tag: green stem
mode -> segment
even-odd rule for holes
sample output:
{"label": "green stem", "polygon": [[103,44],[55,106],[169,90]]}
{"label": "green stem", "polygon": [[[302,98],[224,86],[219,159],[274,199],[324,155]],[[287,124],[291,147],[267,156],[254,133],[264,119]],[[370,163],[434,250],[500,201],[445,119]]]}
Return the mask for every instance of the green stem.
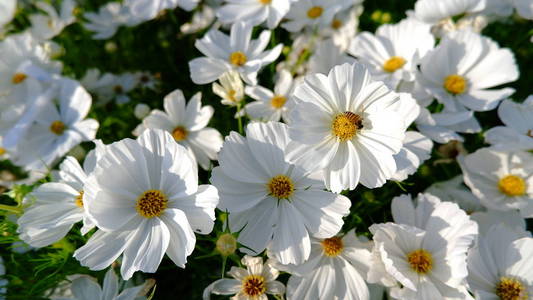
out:
{"label": "green stem", "polygon": [[240,113],[242,104],[240,102],[237,106],[238,125],[238,130],[241,135],[245,134],[244,133],[242,118],[242,117]]}
{"label": "green stem", "polygon": [[11,212],[17,214],[22,214],[22,208],[19,207],[6,205],[0,204],[0,210],[3,210]]}

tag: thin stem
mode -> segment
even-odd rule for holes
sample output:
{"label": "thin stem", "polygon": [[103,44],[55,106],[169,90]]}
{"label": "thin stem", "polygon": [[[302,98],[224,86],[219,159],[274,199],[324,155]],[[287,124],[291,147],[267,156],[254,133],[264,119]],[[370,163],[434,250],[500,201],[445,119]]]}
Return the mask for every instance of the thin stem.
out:
{"label": "thin stem", "polygon": [[3,210],[11,212],[17,214],[21,214],[22,212],[22,208],[19,207],[6,205],[0,204],[0,210]]}
{"label": "thin stem", "polygon": [[242,118],[241,111],[242,105],[240,102],[237,106],[238,125],[238,130],[241,135],[245,134],[244,133]]}

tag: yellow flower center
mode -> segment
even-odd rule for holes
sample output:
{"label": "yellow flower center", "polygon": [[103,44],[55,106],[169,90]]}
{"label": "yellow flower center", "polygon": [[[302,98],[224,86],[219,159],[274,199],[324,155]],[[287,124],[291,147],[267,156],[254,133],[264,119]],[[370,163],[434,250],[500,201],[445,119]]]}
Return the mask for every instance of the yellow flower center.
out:
{"label": "yellow flower center", "polygon": [[250,297],[254,297],[253,299],[257,299],[255,297],[257,297],[265,293],[267,289],[266,286],[266,281],[264,277],[259,275],[250,275],[246,277],[245,277],[243,281],[242,282],[242,291],[245,295]]}
{"label": "yellow flower center", "polygon": [[286,97],[279,95],[275,95],[271,100],[271,106],[277,109],[282,108],[286,102]]}
{"label": "yellow flower center", "polygon": [[140,215],[146,218],[159,217],[167,207],[167,203],[168,201],[166,195],[162,191],[158,190],[146,190],[138,199],[136,205],[136,209],[139,214]]}
{"label": "yellow flower center", "polygon": [[321,242],[323,249],[324,254],[329,257],[335,257],[342,253],[343,249],[344,248],[342,239],[339,237],[331,237],[333,238],[328,238],[324,240]]}
{"label": "yellow flower center", "polygon": [[392,73],[401,68],[405,65],[406,61],[404,58],[397,56],[393,56],[384,63],[383,67],[384,71],[391,73]]}
{"label": "yellow flower center", "polygon": [[501,277],[500,281],[496,287],[496,295],[502,300],[528,300],[528,294],[527,289],[519,280],[512,278],[505,277]]}
{"label": "yellow flower center", "polygon": [[333,19],[332,24],[331,22],[331,26],[333,29],[337,29],[341,28],[343,24],[342,21],[341,21],[337,19]]}
{"label": "yellow flower center", "polygon": [[7,151],[6,150],[5,148],[1,147],[0,148],[0,156],[4,155]]}
{"label": "yellow flower center", "polygon": [[407,255],[407,260],[411,267],[414,271],[420,274],[426,274],[432,269],[433,265],[432,255],[427,251],[423,249],[419,249],[412,252]]}
{"label": "yellow flower center", "polygon": [[115,87],[114,85],[114,89],[113,87],[115,93],[118,94],[122,94],[124,92],[124,88],[120,85],[116,85]]}
{"label": "yellow flower center", "polygon": [[332,131],[333,135],[337,136],[341,141],[345,141],[350,139],[354,137],[357,133],[357,131],[363,128],[363,123],[362,125],[363,120],[361,116],[357,114],[350,112],[345,112],[336,116],[332,123]]}
{"label": "yellow flower center", "polygon": [[531,130],[528,130],[527,135],[528,136],[533,138],[533,129],[529,129]]}
{"label": "yellow flower center", "polygon": [[57,135],[62,135],[65,129],[66,129],[66,125],[61,121],[58,120],[54,121],[53,121],[50,126],[50,131]]}
{"label": "yellow flower center", "polygon": [[279,175],[270,179],[267,185],[268,189],[270,195],[279,199],[287,199],[293,194],[294,190],[294,186],[292,180],[288,177],[284,175]]}
{"label": "yellow flower center", "polygon": [[186,139],[188,134],[187,130],[183,127],[182,126],[178,126],[172,131],[172,135],[176,142],[182,141]]}
{"label": "yellow flower center", "polygon": [[244,65],[247,61],[247,57],[246,56],[243,52],[237,51],[232,53],[231,54],[229,58],[230,63],[236,66],[240,66]]}
{"label": "yellow flower center", "polygon": [[84,192],[83,190],[81,191],[80,191],[78,196],[75,198],[75,202],[76,206],[80,207],[81,209],[84,205],[83,202],[83,198]]}
{"label": "yellow flower center", "polygon": [[450,75],[445,78],[444,84],[444,88],[450,93],[456,95],[461,94],[465,92],[468,86],[468,84],[465,78],[459,75],[453,74],[455,75]]}
{"label": "yellow flower center", "polygon": [[308,10],[307,15],[310,19],[314,19],[318,18],[322,15],[323,11],[323,8],[320,6],[313,6]]}
{"label": "yellow flower center", "polygon": [[272,0],[258,0],[261,4],[266,5],[270,4]]}
{"label": "yellow flower center", "polygon": [[12,78],[12,83],[15,84],[19,84],[23,82],[27,77],[27,75],[23,73],[15,73]]}
{"label": "yellow flower center", "polygon": [[237,243],[235,238],[232,234],[228,233],[224,233],[217,239],[216,244],[216,250],[221,254],[224,256],[228,256],[232,254],[236,251],[237,247]]}
{"label": "yellow flower center", "polygon": [[525,194],[526,192],[526,183],[524,179],[518,176],[514,175],[507,175],[499,180],[498,185],[498,189],[504,194],[508,196],[520,196]]}

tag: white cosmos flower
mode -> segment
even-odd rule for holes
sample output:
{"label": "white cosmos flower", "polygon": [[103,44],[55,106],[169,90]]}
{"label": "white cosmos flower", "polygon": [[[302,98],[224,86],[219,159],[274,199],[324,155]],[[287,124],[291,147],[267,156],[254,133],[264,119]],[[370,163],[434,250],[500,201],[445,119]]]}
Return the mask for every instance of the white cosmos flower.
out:
{"label": "white cosmos flower", "polygon": [[128,10],[123,7],[121,3],[115,2],[109,2],[99,8],[98,12],[88,12],[84,14],[84,18],[90,22],[82,24],[88,30],[94,32],[92,38],[98,40],[104,40],[113,36],[117,31],[120,26],[127,24],[130,17]]}
{"label": "white cosmos flower", "polygon": [[16,10],[17,0],[5,0],[0,3],[0,29],[1,31],[1,27],[10,22],[14,16]]}
{"label": "white cosmos flower", "polygon": [[308,70],[307,74],[319,73],[327,75],[332,68],[338,65],[346,63],[352,64],[357,61],[352,57],[348,56],[345,52],[340,46],[336,45],[332,39],[326,39],[328,40],[321,41],[314,51],[308,62]]}
{"label": "white cosmos flower", "polygon": [[213,82],[212,89],[214,93],[222,98],[221,103],[225,105],[234,106],[238,105],[244,98],[244,86],[242,81],[239,76],[239,72],[233,70],[226,72],[220,76],[219,80],[220,84]]}
{"label": "white cosmos flower", "polygon": [[362,2],[357,2],[352,8],[346,9],[338,12],[331,21],[330,26],[323,28],[319,33],[320,36],[331,38],[335,44],[341,48],[344,52],[348,48],[351,42],[356,35],[358,31],[359,21],[359,16],[362,14],[363,10]]}
{"label": "white cosmos flower", "polygon": [[231,295],[236,294],[230,299],[241,300],[268,300],[267,294],[282,296],[285,292],[285,286],[279,281],[275,280],[280,273],[272,266],[270,261],[264,264],[262,258],[245,255],[240,262],[247,268],[232,267],[227,274],[235,279],[219,279],[208,286],[205,290],[203,296],[203,300],[209,300],[211,293],[219,295]]}
{"label": "white cosmos flower", "polygon": [[430,24],[434,24],[444,19],[464,14],[479,12],[485,8],[486,0],[418,0],[415,4],[415,15],[417,19]]}
{"label": "white cosmos flower", "polygon": [[257,74],[261,68],[277,59],[281,52],[283,45],[279,44],[272,49],[265,51],[270,40],[271,32],[266,30],[262,32],[256,40],[251,40],[251,35],[253,26],[244,22],[237,22],[232,25],[230,34],[229,36],[215,29],[210,30],[203,38],[196,41],[194,46],[207,57],[196,58],[189,62],[191,78],[195,84],[204,84],[212,82],[216,80],[227,71],[234,70],[238,71],[242,79],[247,83],[255,86],[257,82]]}
{"label": "white cosmos flower", "polygon": [[518,209],[523,217],[529,218],[533,217],[533,154],[526,152],[498,152],[487,148],[483,148],[465,157],[461,165],[463,172],[465,183],[480,200],[483,205],[490,209],[502,211],[514,210]]}
{"label": "white cosmos flower", "polygon": [[403,181],[410,175],[414,174],[423,162],[431,157],[431,151],[433,147],[433,142],[425,136],[415,131],[407,131],[403,142],[403,146],[399,153],[394,156],[397,168],[396,173],[391,178],[397,181]]}
{"label": "white cosmos flower", "polygon": [[63,290],[61,294],[67,294],[55,296],[59,291],[55,291],[54,295],[48,297],[52,300],[137,300],[146,299],[145,295],[148,292],[155,282],[152,280],[148,280],[143,284],[122,289],[118,278],[113,268],[109,268],[105,275],[102,286],[101,288],[94,277],[86,275],[71,275],[72,280],[64,286],[60,286],[59,289]]}
{"label": "white cosmos flower", "polygon": [[291,276],[287,284],[287,299],[329,299],[340,300],[344,299],[357,300],[369,300],[369,289],[364,279],[369,268],[371,243],[356,235],[353,229],[344,235],[320,240],[316,239],[311,239],[311,254],[309,259],[301,265],[286,265],[274,264],[281,270],[289,272]]}
{"label": "white cosmos flower", "polygon": [[418,117],[415,122],[419,132],[438,143],[444,144],[453,141],[463,142],[464,138],[456,132],[467,133],[476,133],[481,131],[481,127],[474,115],[472,111],[452,112],[445,111],[438,113],[431,114],[428,109],[422,108]]}
{"label": "white cosmos flower", "polygon": [[126,0],[124,4],[125,8],[128,9],[129,13],[134,18],[138,20],[138,23],[149,20],[153,19],[162,11],[168,9],[174,9],[178,6],[188,11],[194,10],[198,4],[200,0]]}
{"label": "white cosmos flower", "polygon": [[210,160],[217,160],[217,154],[221,147],[223,142],[222,136],[215,128],[206,127],[213,115],[214,111],[213,107],[209,106],[202,106],[201,99],[201,93],[195,94],[187,104],[182,91],[178,89],[168,95],[164,99],[164,107],[165,111],[157,110],[153,110],[143,121],[135,131],[136,135],[140,135],[145,129],[162,129],[172,134],[174,140],[185,147],[192,155],[201,167],[206,170],[210,168]]}
{"label": "white cosmos flower", "polygon": [[47,14],[33,14],[28,17],[32,25],[30,31],[33,36],[41,40],[46,40],[51,39],[61,33],[65,27],[75,22],[75,18],[73,14],[77,4],[72,0],[66,0],[61,3],[61,8],[59,14],[53,6],[45,2],[38,2],[34,5]]}
{"label": "white cosmos flower", "polygon": [[266,21],[266,25],[270,29],[276,28],[281,20],[289,11],[291,4],[290,0],[225,0],[225,4],[217,10],[217,16],[221,22],[231,24],[240,21],[248,22],[252,25],[259,25]]}
{"label": "white cosmos flower", "polygon": [[350,54],[360,59],[369,69],[374,78],[386,82],[390,88],[395,89],[401,81],[414,81],[419,61],[429,51],[434,48],[435,40],[430,31],[430,26],[413,19],[406,19],[395,25],[386,24],[379,27],[374,35],[368,32],[363,32],[355,36],[348,50]]}
{"label": "white cosmos flower", "polygon": [[216,19],[215,10],[214,8],[208,5],[201,5],[198,9],[194,11],[190,22],[180,25],[180,32],[184,34],[190,34],[198,32],[203,30],[210,26],[214,21]]}
{"label": "white cosmos flower", "polygon": [[247,86],[245,89],[245,93],[257,101],[245,105],[245,111],[252,120],[275,121],[279,121],[282,117],[287,124],[289,114],[291,109],[294,105],[294,101],[291,101],[291,99],[293,88],[293,80],[292,76],[288,70],[283,70],[278,73],[279,75],[274,87],[273,91],[267,89],[261,86]]}
{"label": "white cosmos flower", "polygon": [[499,126],[489,129],[485,134],[485,140],[496,150],[533,150],[533,94],[526,99],[524,103],[516,103],[511,100],[504,100],[500,105],[498,109],[498,116],[505,126]]}
{"label": "white cosmos flower", "polygon": [[[490,39],[468,30],[461,30],[445,37],[437,47],[426,55],[422,60],[420,68],[420,82],[437,100],[445,105],[445,109],[449,111],[464,111],[465,107],[475,111],[485,111],[494,109],[500,101],[515,92],[513,88],[490,89],[490,88],[514,81],[519,77],[519,72],[512,52],[506,48],[500,48],[497,43]],[[496,67],[499,72],[492,72]]]}
{"label": "white cosmos flower", "polygon": [[211,181],[217,188],[220,194],[219,209],[229,212],[229,225],[232,232],[240,232],[238,240],[241,244],[251,249],[256,253],[260,253],[268,246],[270,252],[283,264],[291,263],[300,264],[308,258],[311,250],[310,237],[323,238],[331,237],[339,231],[343,223],[342,217],[348,214],[350,205],[349,199],[323,190],[324,186],[320,178],[298,165],[286,162],[286,148],[290,141],[287,126],[277,122],[251,123],[246,128],[246,139],[234,131],[226,138],[219,156],[220,166],[213,169]]}
{"label": "white cosmos flower", "polygon": [[396,165],[393,156],[401,150],[407,126],[407,116],[401,112],[414,111],[418,114],[418,104],[407,94],[397,94],[391,91],[381,82],[373,81],[363,64],[343,64],[332,69],[328,76],[317,74],[306,76],[303,84],[296,87],[294,94],[296,105],[293,109],[290,118],[291,122],[290,133],[291,141],[287,149],[287,160],[312,168],[323,168],[326,187],[337,193],[345,189],[354,189],[359,182],[370,188],[379,187],[396,172]]}
{"label": "white cosmos flower", "polygon": [[476,221],[478,225],[479,235],[481,236],[486,234],[490,230],[492,226],[500,224],[504,224],[509,227],[522,231],[526,231],[526,224],[525,220],[518,211],[504,211],[488,210],[486,211],[481,211],[475,212],[470,215],[472,220]]}
{"label": "white cosmos flower", "polygon": [[60,170],[58,174],[58,181],[45,183],[36,188],[29,196],[30,207],[25,210],[23,215],[19,218],[17,222],[19,226],[17,230],[22,240],[33,247],[42,247],[50,245],[65,237],[75,223],[83,220],[84,225],[81,231],[83,235],[95,226],[88,218],[85,212],[84,205],[84,186],[90,169],[93,168],[90,161],[86,161],[83,169],[74,157],[68,156],[60,165]]}
{"label": "white cosmos flower", "polygon": [[347,6],[348,2],[351,6],[351,1],[337,0],[301,0],[292,3],[290,11],[286,16],[287,21],[282,24],[282,27],[291,32],[298,32],[307,27],[321,27],[329,25],[336,13]]}
{"label": "white cosmos flower", "polygon": [[486,210],[479,200],[464,184],[462,175],[459,175],[449,180],[435,183],[425,190],[425,194],[426,193],[433,195],[437,197],[443,201],[447,201],[457,203],[459,207],[469,214],[469,215],[476,212],[481,212]]}
{"label": "white cosmos flower", "polygon": [[530,234],[524,231],[516,230],[502,224],[491,227],[485,236],[480,236],[475,247],[469,251],[468,260],[468,282],[471,290],[479,300],[499,299],[506,300],[515,300],[530,299],[533,294],[533,268],[530,266],[533,261],[533,239]]}
{"label": "white cosmos flower", "polygon": [[215,217],[214,210],[218,202],[217,189],[210,185],[199,185],[196,165],[185,148],[176,143],[169,132],[148,129],[137,140],[125,139],[106,146],[106,151],[98,161],[95,169],[86,183],[84,198],[87,213],[99,229],[84,246],[75,251],[74,255],[83,265],[95,270],[100,270],[109,266],[123,253],[121,272],[123,279],[129,279],[135,271],[156,272],[165,252],[177,266],[185,267],[186,257],[193,252],[196,240],[194,233],[208,234],[212,230]]}

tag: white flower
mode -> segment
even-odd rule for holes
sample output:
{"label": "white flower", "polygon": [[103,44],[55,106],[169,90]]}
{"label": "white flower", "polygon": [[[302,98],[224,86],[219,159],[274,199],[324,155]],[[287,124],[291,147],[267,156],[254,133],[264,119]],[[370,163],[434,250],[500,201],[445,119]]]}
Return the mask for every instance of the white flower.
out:
{"label": "white flower", "polygon": [[362,3],[356,3],[352,8],[343,10],[338,12],[331,21],[330,26],[323,28],[319,33],[319,35],[331,38],[336,45],[340,47],[344,52],[348,48],[356,34],[358,30],[359,22],[359,16],[363,13],[363,8]]}
{"label": "white flower", "polygon": [[231,24],[240,21],[248,22],[252,25],[259,25],[266,21],[267,27],[270,29],[276,28],[281,20],[289,11],[291,4],[289,0],[226,0],[225,4],[217,10],[217,16],[221,22]]}
{"label": "white flower", "polygon": [[246,105],[245,110],[249,117],[254,120],[273,121],[279,121],[282,117],[285,122],[288,122],[288,117],[290,110],[294,105],[293,101],[291,101],[291,96],[293,88],[293,78],[289,71],[283,69],[279,74],[279,78],[277,79],[273,92],[261,86],[247,86],[245,90],[246,94],[253,98],[255,101]]}
{"label": "white flower", "polygon": [[193,96],[187,105],[182,91],[178,89],[165,97],[164,102],[165,111],[153,110],[143,121],[136,130],[136,135],[140,135],[145,129],[162,129],[170,133],[176,142],[182,145],[188,150],[203,169],[209,169],[210,165],[210,160],[216,160],[223,141],[221,134],[215,128],[206,127],[213,115],[214,111],[213,107],[209,106],[201,106],[201,93],[198,93]]}
{"label": "white flower", "polygon": [[431,157],[431,151],[433,147],[433,143],[430,139],[415,131],[407,131],[403,142],[403,146],[399,153],[393,156],[396,162],[397,170],[395,174],[391,178],[397,181],[403,181],[410,175],[414,174],[423,162]]}
{"label": "white flower", "polygon": [[123,253],[121,272],[122,278],[129,279],[135,271],[156,272],[165,252],[177,266],[185,267],[186,257],[193,252],[196,240],[194,233],[208,234],[212,230],[215,217],[214,210],[218,202],[217,189],[209,185],[198,185],[197,168],[186,149],[176,143],[170,134],[161,130],[146,130],[137,140],[125,139],[106,146],[106,151],[98,161],[95,169],[86,183],[84,198],[87,213],[99,229],[84,246],[75,251],[74,255],[83,265],[97,271],[106,268]]}
{"label": "white flower", "polygon": [[[467,274],[466,257],[468,248],[477,235],[477,224],[468,217],[456,204],[448,202],[440,202],[438,198],[427,195],[418,195],[418,205],[415,209],[409,197],[398,197],[393,200],[392,209],[394,220],[398,223],[375,224],[369,227],[374,236],[374,246],[370,271],[368,275],[368,282],[380,282],[385,285],[391,287],[391,297],[402,299],[442,299],[446,297],[463,299],[467,294],[463,283]],[[396,285],[395,280],[401,284],[402,288]]]}
{"label": "white flower", "polygon": [[339,231],[343,223],[342,217],[348,214],[351,202],[346,197],[323,191],[324,185],[316,175],[295,164],[287,163],[285,150],[289,141],[287,125],[276,122],[267,123],[250,123],[246,129],[247,135],[246,139],[233,131],[227,138],[219,155],[220,166],[213,169],[211,181],[218,188],[220,195],[219,209],[230,212],[228,221],[231,232],[239,232],[238,242],[260,254],[266,247],[283,264],[291,263],[300,264],[308,258],[310,253],[310,236],[320,238],[331,237]]}
{"label": "white flower", "polygon": [[505,125],[491,128],[485,134],[485,138],[486,142],[490,143],[495,150],[533,150],[533,95],[527,98],[524,103],[516,103],[510,100],[506,100],[501,103],[498,109],[498,115],[499,117]]}
{"label": "white flower", "polygon": [[338,65],[346,63],[352,64],[356,62],[355,59],[347,55],[343,49],[340,46],[336,45],[332,39],[328,39],[324,41],[321,41],[314,51],[308,62],[308,70],[307,74],[320,73],[327,75],[332,68]]}
{"label": "white flower", "polygon": [[485,207],[481,203],[479,199],[463,184],[463,175],[459,175],[449,180],[435,183],[425,190],[425,194],[426,193],[433,195],[437,197],[443,201],[447,201],[457,203],[461,209],[462,209],[470,215],[472,213],[485,211]]}
{"label": "white flower", "polygon": [[270,262],[263,264],[263,259],[260,257],[253,257],[246,255],[241,260],[242,265],[246,266],[246,269],[233,266],[227,274],[235,279],[219,279],[208,286],[205,290],[203,296],[203,300],[209,300],[211,293],[219,295],[230,295],[237,294],[230,299],[240,300],[268,300],[267,294],[278,295],[283,295],[285,292],[285,286],[280,281],[274,280],[278,277],[279,273],[276,269],[272,267]]}
{"label": "white flower", "polygon": [[137,23],[150,20],[155,18],[161,11],[168,9],[174,9],[178,6],[188,11],[194,10],[199,2],[199,0],[126,0],[124,4],[125,8],[128,10],[132,17],[139,21]]}
{"label": "white flower", "polygon": [[14,16],[15,15],[17,0],[5,0],[0,3],[0,29],[1,31],[1,27],[10,22]]}
{"label": "white flower", "polygon": [[475,133],[482,131],[480,126],[472,111],[452,112],[443,111],[443,112],[431,114],[426,108],[422,108],[418,117],[415,122],[419,132],[438,143],[444,144],[453,141],[458,141],[463,142],[464,138],[456,132]]}
{"label": "white flower", "polygon": [[59,287],[65,295],[51,296],[50,299],[65,300],[135,300],[146,299],[144,296],[154,284],[154,280],[147,280],[144,284],[122,289],[119,280],[114,271],[113,268],[109,268],[105,275],[102,288],[97,282],[96,279],[87,275],[71,275],[72,280],[63,287]]}
{"label": "white flower", "polygon": [[190,34],[198,32],[208,27],[213,23],[216,18],[214,8],[208,5],[203,5],[194,11],[191,21],[180,26],[180,32],[184,34]]}
{"label": "white flower", "polygon": [[407,126],[406,117],[399,111],[418,111],[416,102],[407,94],[397,94],[391,91],[381,82],[374,82],[362,64],[343,64],[332,69],[327,77],[321,73],[305,76],[304,83],[296,87],[294,94],[296,105],[293,109],[290,117],[291,125],[289,132],[292,140],[287,149],[287,160],[312,168],[323,168],[326,187],[334,192],[339,192],[345,189],[354,189],[359,182],[370,188],[379,187],[396,172],[396,165],[393,156],[401,150]]}
{"label": "white flower", "polygon": [[533,260],[533,239],[530,234],[523,231],[515,230],[503,225],[493,226],[486,235],[479,237],[476,247],[469,251],[468,260],[468,282],[471,290],[475,295],[477,299],[496,299],[509,300],[529,299],[533,293],[533,268],[530,267]]}
{"label": "white flower", "polygon": [[474,212],[471,216],[472,220],[477,222],[479,231],[479,235],[485,235],[491,228],[493,226],[501,223],[506,225],[517,230],[526,231],[526,224],[525,220],[518,211],[503,211],[489,210],[487,211],[482,211]]}
{"label": "white flower", "polygon": [[137,81],[137,84],[142,88],[157,91],[157,87],[160,83],[160,78],[158,75],[152,74],[149,72],[145,72],[139,71],[141,72],[135,72],[134,75]]}
{"label": "white flower", "polygon": [[218,30],[212,29],[201,39],[195,42],[196,48],[207,57],[196,58],[189,62],[191,78],[195,84],[204,84],[212,82],[218,79],[224,73],[231,70],[237,70],[245,82],[252,85],[256,85],[257,81],[257,74],[261,68],[277,59],[281,52],[283,44],[279,44],[271,50],[264,51],[270,41],[271,31],[262,31],[257,40],[251,40],[251,35],[253,26],[244,22],[237,22],[232,25],[230,35],[228,36]]}
{"label": "white flower", "polygon": [[32,25],[30,31],[33,36],[41,40],[47,40],[53,38],[63,31],[64,28],[74,22],[75,18],[73,14],[77,4],[72,0],[66,0],[61,3],[61,9],[59,14],[53,6],[45,2],[38,2],[34,5],[44,12],[48,15],[40,14],[33,14],[28,17]]}
{"label": "white flower", "polygon": [[149,115],[150,111],[150,107],[147,104],[143,103],[139,103],[135,106],[134,111],[134,116],[138,119],[142,120],[144,118]]}
{"label": "white flower", "polygon": [[364,279],[369,268],[371,243],[366,241],[362,238],[356,236],[354,230],[350,230],[346,235],[333,237],[321,240],[311,239],[311,254],[309,260],[300,265],[274,265],[277,267],[292,274],[287,284],[287,299],[330,299],[339,300],[343,299],[360,300],[369,299],[369,289]]}
{"label": "white flower", "polygon": [[19,226],[17,230],[21,239],[33,247],[42,247],[50,245],[65,237],[75,223],[83,220],[84,226],[80,231],[84,234],[91,230],[95,226],[87,217],[84,208],[84,187],[89,171],[95,166],[90,166],[91,162],[87,160],[83,169],[74,157],[67,156],[61,164],[57,182],[51,182],[45,183],[36,188],[30,195],[28,199],[31,205],[17,221]]}
{"label": "white flower", "polygon": [[461,165],[463,172],[465,183],[480,200],[483,205],[490,209],[502,211],[514,210],[518,209],[524,218],[533,217],[533,155],[527,152],[497,152],[487,148],[483,148],[465,157]]}
{"label": "white flower", "polygon": [[16,148],[22,152],[14,162],[28,170],[45,170],[74,147],[84,141],[90,141],[94,138],[99,125],[95,119],[85,119],[90,109],[92,101],[91,97],[78,82],[65,78],[61,78],[48,89],[43,97],[47,98],[40,108],[32,124],[16,144]]}
{"label": "white flower", "polygon": [[[420,79],[423,86],[439,101],[445,105],[445,109],[449,111],[464,111],[466,107],[475,111],[485,111],[494,109],[498,104],[500,100],[504,99],[514,93],[514,88],[488,89],[500,85],[517,80],[519,73],[513,54],[509,49],[501,48],[493,41],[476,33],[466,30],[461,30],[444,38],[438,46],[427,54],[422,60],[420,68]],[[497,67],[498,73],[494,71]]]}
{"label": "white flower", "polygon": [[374,78],[377,80],[385,81],[390,88],[395,89],[401,81],[414,81],[418,63],[421,58],[425,56],[434,46],[435,40],[430,31],[430,26],[413,19],[406,19],[395,25],[386,24],[381,26],[377,30],[375,36],[367,32],[363,32],[355,36],[348,50],[350,54],[360,59],[369,69]]}
{"label": "white flower", "polygon": [[212,89],[214,93],[222,98],[221,103],[227,105],[231,106],[235,106],[239,104],[244,98],[244,88],[243,83],[239,76],[239,73],[233,70],[226,72],[220,76],[219,80],[220,84],[216,83],[216,82],[212,84]]}
{"label": "white flower", "polygon": [[98,13],[90,12],[85,13],[84,16],[89,22],[82,25],[88,30],[94,32],[92,39],[103,40],[112,37],[117,31],[119,27],[128,23],[129,14],[128,10],[121,5],[121,3],[115,2],[109,2],[99,8]]}
{"label": "white flower", "polygon": [[518,15],[526,19],[533,20],[533,4],[531,1],[527,0],[512,0],[513,4],[517,11]]}
{"label": "white flower", "polygon": [[478,12],[484,9],[486,0],[418,0],[415,5],[415,14],[416,18],[427,23],[434,24],[444,19],[464,14]]}
{"label": "white flower", "polygon": [[291,32],[299,32],[305,27],[314,27],[316,26],[321,27],[329,25],[336,13],[342,9],[348,4],[353,4],[349,1],[339,0],[302,0],[292,3],[290,11],[286,16],[287,21],[280,26]]}

